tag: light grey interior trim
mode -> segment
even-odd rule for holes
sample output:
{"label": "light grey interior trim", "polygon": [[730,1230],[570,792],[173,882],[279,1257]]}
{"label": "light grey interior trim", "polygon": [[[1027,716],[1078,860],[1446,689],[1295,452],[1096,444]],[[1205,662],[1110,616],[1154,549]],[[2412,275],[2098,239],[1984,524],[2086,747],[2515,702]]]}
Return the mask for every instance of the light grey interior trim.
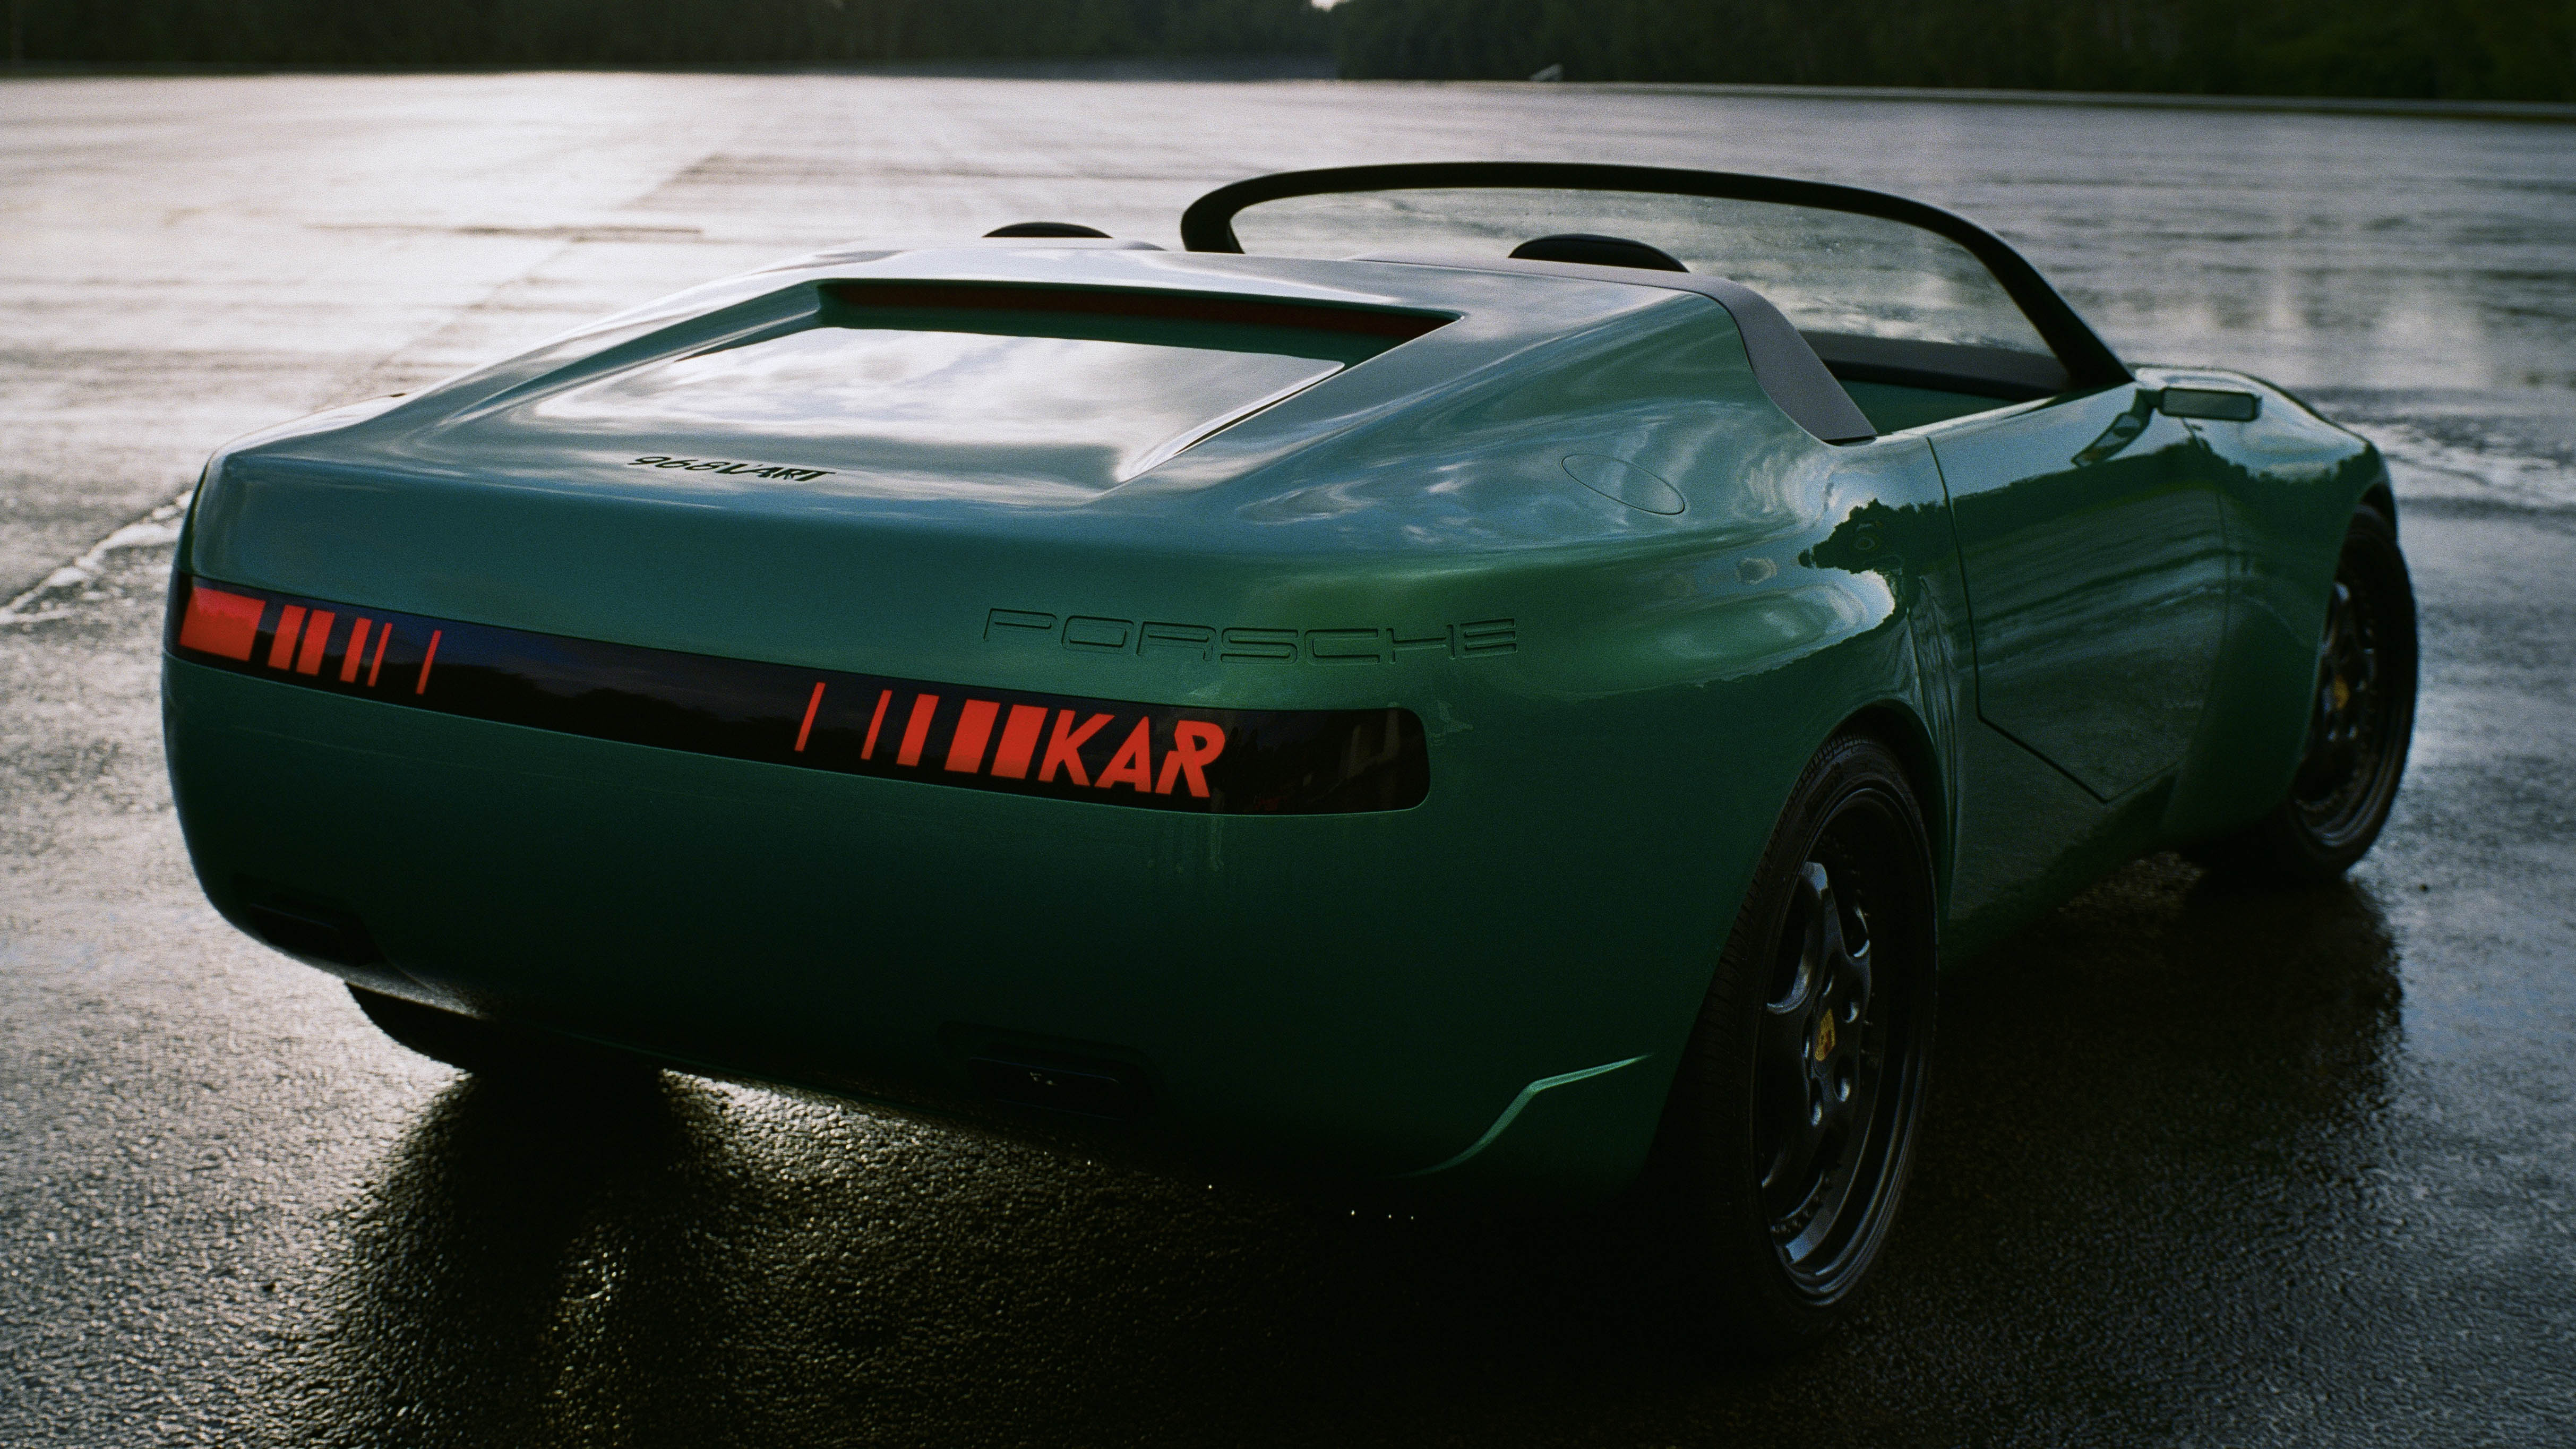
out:
{"label": "light grey interior trim", "polygon": [[1621,267],[1491,258],[1432,253],[1379,253],[1350,258],[1355,261],[1388,262],[1466,270],[1573,278],[1696,293],[1714,301],[1731,315],[1743,339],[1758,385],[1781,410],[1808,432],[1828,443],[1865,442],[1877,436],[1874,428],[1809,344],[1776,307],[1751,289],[1724,278]]}
{"label": "light grey interior trim", "polygon": [[1863,335],[1810,332],[1801,335],[1826,365],[1843,378],[1968,392],[2018,400],[2050,396],[2068,390],[2072,383],[2064,366],[2055,356],[1999,347]]}

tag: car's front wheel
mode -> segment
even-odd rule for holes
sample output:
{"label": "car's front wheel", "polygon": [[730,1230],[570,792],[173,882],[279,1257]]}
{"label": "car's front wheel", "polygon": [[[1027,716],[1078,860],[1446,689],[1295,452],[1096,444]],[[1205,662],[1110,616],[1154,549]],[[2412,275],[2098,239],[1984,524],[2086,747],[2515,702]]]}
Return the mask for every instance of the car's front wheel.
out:
{"label": "car's front wheel", "polygon": [[2299,884],[2324,883],[2340,876],[2369,850],[2390,815],[2411,739],[2417,688],[2416,612],[2409,573],[2390,517],[2364,504],[2349,523],[2328,600],[2302,756],[2286,797],[2252,826],[2189,852],[2205,867],[2237,878]]}
{"label": "car's front wheel", "polygon": [[419,1054],[472,1074],[491,1076],[580,1076],[604,1079],[649,1077],[657,1070],[651,1063],[583,1043],[517,1029],[350,985],[349,993],[369,1020],[395,1042]]}
{"label": "car's front wheel", "polygon": [[1923,815],[1900,760],[1869,735],[1841,734],[1812,759],[1781,815],[1725,945],[1670,1102],[1659,1147],[1659,1214],[1670,1251],[1736,1342],[1761,1352],[1793,1351],[1818,1340],[1844,1316],[1881,1251],[1907,1176],[1926,1078],[1933,1021],[1936,894]]}

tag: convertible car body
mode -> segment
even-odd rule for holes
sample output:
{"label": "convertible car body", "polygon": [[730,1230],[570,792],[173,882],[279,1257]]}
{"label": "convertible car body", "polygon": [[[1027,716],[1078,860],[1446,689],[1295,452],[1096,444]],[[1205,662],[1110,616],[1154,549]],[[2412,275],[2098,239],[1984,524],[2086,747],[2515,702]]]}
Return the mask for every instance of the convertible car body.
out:
{"label": "convertible car body", "polygon": [[1275,1171],[1564,1202],[1615,1194],[1648,1162],[1725,942],[1794,789],[1825,741],[1863,731],[1901,763],[1928,842],[1941,958],[1969,956],[2138,853],[2227,837],[2279,806],[2321,747],[2320,660],[2350,518],[2392,504],[2374,451],[2273,386],[2229,371],[2125,365],[2002,243],[1944,212],[1841,187],[1623,168],[1454,166],[1264,177],[1201,201],[1177,251],[1064,233],[830,251],[658,302],[418,395],[349,408],[231,444],[209,464],[179,551],[165,666],[166,738],[186,837],[208,896],[231,921],[376,995],[717,1073],[1038,1132],[1068,1129]]}

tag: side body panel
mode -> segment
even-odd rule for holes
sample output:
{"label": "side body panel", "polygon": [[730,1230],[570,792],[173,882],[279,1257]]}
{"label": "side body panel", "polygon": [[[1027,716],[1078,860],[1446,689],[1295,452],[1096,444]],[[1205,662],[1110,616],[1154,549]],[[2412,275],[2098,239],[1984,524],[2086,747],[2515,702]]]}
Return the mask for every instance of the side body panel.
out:
{"label": "side body panel", "polygon": [[2205,452],[2185,424],[2156,413],[2131,385],[1941,429],[1933,443],[1955,510],[1975,630],[1979,715],[2109,802],[2178,767],[2196,735],[2227,623],[2228,564],[2219,491]]}
{"label": "side body panel", "polygon": [[[1983,512],[1970,488],[1996,485],[1958,465],[1976,456],[1945,428],[1929,429],[1958,507],[1973,613],[1993,601],[1979,592],[1980,565],[2018,565],[2040,584],[2006,600],[2060,631],[2062,652],[2033,661],[2025,651],[2048,644],[2047,629],[1986,634],[1991,619],[1978,611],[1980,721],[1962,732],[1960,860],[1946,953],[1959,957],[1990,946],[2139,852],[2185,844],[2247,824],[2282,798],[2304,742],[2318,634],[2346,520],[2365,492],[2386,487],[2385,469],[2367,444],[2318,418],[2290,396],[2239,374],[2141,368],[2139,389],[2103,395],[2058,441],[2104,426],[2052,473],[2036,452],[2029,460],[2038,489],[2087,487],[2141,447],[2155,450],[2130,481],[2103,484],[2082,511],[2054,520],[2058,538],[2036,554],[1997,548],[2002,507]],[[2166,418],[2141,404],[2167,384],[2256,393],[2263,401],[2253,422]],[[2006,419],[1963,419],[1956,433],[1973,436]],[[2068,577],[2052,581],[2050,563],[2069,560]]]}

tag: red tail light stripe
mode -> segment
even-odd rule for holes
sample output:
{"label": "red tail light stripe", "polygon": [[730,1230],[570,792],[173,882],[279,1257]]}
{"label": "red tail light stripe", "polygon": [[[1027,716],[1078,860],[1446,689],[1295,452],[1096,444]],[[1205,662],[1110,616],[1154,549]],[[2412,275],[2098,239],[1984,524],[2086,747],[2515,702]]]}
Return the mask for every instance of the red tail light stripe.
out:
{"label": "red tail light stripe", "polygon": [[269,668],[286,669],[293,657],[295,645],[307,611],[302,605],[285,605],[282,610],[267,662]]}
{"label": "red tail light stripe", "polygon": [[364,661],[365,644],[371,625],[370,620],[362,616],[354,620],[349,638],[344,647],[342,664],[338,677],[342,683],[353,682]]}
{"label": "red tail light stripe", "polygon": [[917,694],[915,698],[897,758],[897,765],[909,767],[918,765],[939,701],[939,696],[930,694]]}
{"label": "red tail light stripe", "polygon": [[826,682],[818,681],[814,686],[800,726],[794,749],[800,753],[806,749],[815,716],[826,691]]}
{"label": "red tail light stripe", "polygon": [[[1398,811],[1420,803],[1429,792],[1427,746],[1419,715],[1400,707],[1334,711],[1258,710],[1057,696],[989,682],[971,685],[845,673],[819,667],[690,654],[399,613],[193,578],[178,574],[163,638],[173,661],[172,687],[222,689],[205,670],[240,677],[246,702],[292,710],[288,688],[368,695],[361,715],[330,714],[326,722],[360,732],[383,705],[701,755],[930,785],[1187,813],[1263,815]],[[413,687],[376,693],[387,666]]]}
{"label": "red tail light stripe", "polygon": [[872,760],[874,750],[891,697],[892,691],[888,689],[882,691],[871,718],[861,752],[861,759],[865,761]]}
{"label": "red tail light stripe", "polygon": [[1044,706],[1014,705],[1007,719],[990,773],[996,778],[1025,779],[1046,722],[1048,711]]}
{"label": "red tail light stripe", "polygon": [[181,628],[180,647],[247,662],[255,651],[259,623],[266,608],[266,600],[225,592],[199,585],[191,588]]}
{"label": "red tail light stripe", "polygon": [[945,764],[949,772],[970,774],[978,772],[999,708],[998,702],[970,698],[964,703]]}
{"label": "red tail light stripe", "polygon": [[315,611],[310,615],[304,634],[303,644],[295,664],[296,672],[309,675],[318,674],[336,617],[334,613],[327,611]]}

